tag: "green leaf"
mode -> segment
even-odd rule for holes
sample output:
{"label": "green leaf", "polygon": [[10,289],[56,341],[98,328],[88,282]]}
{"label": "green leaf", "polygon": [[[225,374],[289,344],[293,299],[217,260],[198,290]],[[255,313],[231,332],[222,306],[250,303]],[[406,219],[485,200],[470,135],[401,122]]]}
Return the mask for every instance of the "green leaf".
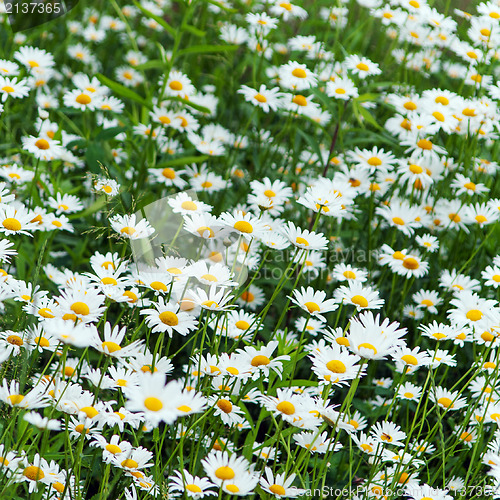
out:
{"label": "green leaf", "polygon": [[239,45],[208,45],[193,45],[187,48],[179,50],[178,54],[179,56],[187,54],[196,54],[207,53],[216,52],[214,53],[221,52],[226,52],[236,50],[239,48]]}
{"label": "green leaf", "polygon": [[94,203],[81,212],[70,215],[68,217],[70,220],[78,218],[78,219],[83,218],[92,214],[98,211],[106,205],[107,199],[105,195],[98,198]]}
{"label": "green leaf", "polygon": [[134,2],[135,6],[141,10],[146,16],[154,20],[159,24],[169,33],[173,36],[177,35],[176,34],[176,30],[171,26],[162,18],[161,17],[154,14],[148,10],[143,7],[138,1],[134,0]]}
{"label": "green leaf", "polygon": [[127,130],[126,129],[125,127],[113,127],[101,131],[97,135],[95,139],[97,141],[105,141],[111,139],[115,137],[119,134]]}
{"label": "green leaf", "polygon": [[206,114],[210,114],[211,113],[210,109],[209,109],[205,107],[194,103],[186,99],[178,97],[179,96],[165,96],[164,95],[163,100],[168,100],[180,102],[201,112]]}
{"label": "green leaf", "polygon": [[164,168],[182,165],[185,165],[193,163],[201,163],[209,158],[209,155],[201,155],[197,156],[190,156],[179,158],[174,159],[164,162],[157,164],[155,168]]}
{"label": "green leaf", "polygon": [[364,119],[373,126],[379,130],[384,130],[377,122],[373,116],[367,109],[362,106],[359,106],[359,112]]}
{"label": "green leaf", "polygon": [[230,13],[234,13],[238,12],[237,9],[231,8],[228,7],[215,0],[206,0],[207,2],[208,3],[209,3],[220,8],[220,9]]}
{"label": "green leaf", "polygon": [[103,147],[102,143],[98,142],[91,142],[87,148],[85,156],[85,160],[89,170],[94,173],[100,173],[99,163],[99,159],[100,160],[104,157],[103,151]]}
{"label": "green leaf", "polygon": [[204,37],[206,34],[206,32],[199,29],[193,26],[188,24],[184,24],[182,27],[182,29],[187,31],[196,36],[200,37]]}
{"label": "green leaf", "polygon": [[167,64],[163,61],[159,59],[155,59],[146,62],[135,67],[135,68],[139,70],[160,69],[165,69],[167,68]]}
{"label": "green leaf", "polygon": [[98,72],[97,76],[98,80],[112,90],[112,91],[121,96],[135,101],[146,107],[151,108],[151,104],[149,103],[135,92],[127,87],[108,78]]}

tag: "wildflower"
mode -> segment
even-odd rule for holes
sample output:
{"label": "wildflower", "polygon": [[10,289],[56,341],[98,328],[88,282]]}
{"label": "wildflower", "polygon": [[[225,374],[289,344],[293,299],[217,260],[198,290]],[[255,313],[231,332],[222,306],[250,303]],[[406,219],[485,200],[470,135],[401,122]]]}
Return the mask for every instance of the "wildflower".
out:
{"label": "wildflower", "polygon": [[360,356],[369,359],[383,359],[388,355],[392,355],[396,348],[405,344],[401,337],[407,333],[406,328],[399,329],[399,322],[390,323],[389,319],[385,319],[380,324],[380,315],[375,316],[369,311],[360,314],[357,318],[353,318],[350,325],[349,332],[346,336],[349,343],[349,349]]}
{"label": "wildflower", "polygon": [[196,328],[196,321],[194,317],[188,313],[180,310],[179,304],[165,303],[163,298],[159,297],[157,303],[153,303],[154,308],[141,310],[141,314],[147,315],[146,320],[148,327],[152,328],[153,333],[162,332],[167,332],[171,338],[174,331],[184,336]]}
{"label": "wildflower", "polygon": [[264,112],[268,113],[270,110],[275,111],[283,107],[282,102],[282,95],[277,87],[268,90],[263,83],[258,91],[244,85],[238,90],[238,93],[242,94],[247,102],[249,102],[256,106],[261,108]]}
{"label": "wildflower", "polygon": [[182,381],[173,381],[165,384],[165,375],[160,372],[151,374],[146,372],[138,379],[138,386],[124,388],[124,393],[127,398],[126,408],[132,411],[138,411],[143,412],[148,420],[156,427],[162,420],[168,424],[173,423],[178,417],[202,411],[206,407],[206,402],[204,397],[197,393],[183,389],[183,385]]}
{"label": "wildflower", "polygon": [[289,297],[291,301],[300,307],[314,318],[316,318],[322,321],[326,321],[326,318],[322,314],[335,311],[339,306],[336,300],[332,299],[326,299],[326,293],[320,290],[316,291],[311,287],[307,287],[307,290],[302,286],[300,290],[297,289],[293,290],[293,296]]}
{"label": "wildflower", "polygon": [[274,476],[272,471],[269,467],[265,467],[265,476],[260,477],[260,486],[266,491],[272,494],[277,498],[294,498],[303,494],[305,490],[292,486],[292,484],[297,474],[291,474],[287,479],[285,473]]}

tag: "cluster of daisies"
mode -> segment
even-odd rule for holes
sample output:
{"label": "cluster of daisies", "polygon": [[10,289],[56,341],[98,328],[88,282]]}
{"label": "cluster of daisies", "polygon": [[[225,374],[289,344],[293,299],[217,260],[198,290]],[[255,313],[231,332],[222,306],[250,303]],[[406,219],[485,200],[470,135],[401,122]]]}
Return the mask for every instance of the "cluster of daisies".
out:
{"label": "cluster of daisies", "polygon": [[[101,10],[80,6],[56,21],[60,30],[13,34],[0,60],[0,119],[4,136],[0,170],[0,495],[57,500],[92,497],[124,499],[229,497],[290,498],[315,495],[323,486],[347,487],[353,500],[383,499],[450,500],[475,491],[500,498],[500,399],[498,338],[500,334],[500,259],[496,247],[500,209],[497,158],[500,36],[500,5],[494,1],[479,3],[472,14],[458,9],[444,15],[423,0],[350,0],[289,3],[279,0],[188,2],[142,0],[131,5],[109,5]],[[360,35],[367,25],[377,44]],[[8,29],[3,3],[0,24]]]}

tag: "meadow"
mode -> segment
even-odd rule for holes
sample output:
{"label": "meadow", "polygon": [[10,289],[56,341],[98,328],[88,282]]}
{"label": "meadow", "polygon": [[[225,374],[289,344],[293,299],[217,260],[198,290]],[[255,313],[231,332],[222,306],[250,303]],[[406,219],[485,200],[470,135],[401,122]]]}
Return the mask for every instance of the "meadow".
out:
{"label": "meadow", "polygon": [[39,16],[16,3],[0,2],[0,500],[128,500],[183,498],[327,498],[335,500],[451,500],[500,498],[500,225],[499,144],[500,2],[409,0],[125,0],[31,4]]}

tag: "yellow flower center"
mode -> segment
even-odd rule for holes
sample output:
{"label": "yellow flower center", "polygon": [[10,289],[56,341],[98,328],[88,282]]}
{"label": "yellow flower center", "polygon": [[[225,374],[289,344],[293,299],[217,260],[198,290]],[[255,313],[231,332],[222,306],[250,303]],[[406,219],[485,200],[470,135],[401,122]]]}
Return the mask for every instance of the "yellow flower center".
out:
{"label": "yellow flower center", "polygon": [[480,310],[476,309],[470,309],[466,314],[467,319],[468,319],[471,321],[476,321],[480,320],[483,316],[483,314]]}
{"label": "yellow flower center", "polygon": [[306,78],[306,72],[304,69],[300,68],[297,68],[292,71],[292,75],[297,78]]}
{"label": "yellow flower center", "polygon": [[382,160],[381,160],[377,157],[372,157],[367,160],[367,163],[372,166],[378,166],[382,165]]}
{"label": "yellow flower center", "polygon": [[403,267],[410,270],[414,270],[419,268],[419,264],[417,260],[416,259],[412,257],[408,257],[403,260]]}
{"label": "yellow flower center", "polygon": [[282,485],[274,484],[269,487],[269,489],[270,491],[275,494],[280,496],[284,496],[286,494],[286,490],[285,489]]}
{"label": "yellow flower center", "polygon": [[249,222],[245,221],[238,221],[234,224],[233,228],[243,233],[247,233],[248,234],[253,232],[253,227]]}
{"label": "yellow flower center", "polygon": [[169,85],[170,88],[175,91],[179,91],[183,89],[183,86],[181,82],[176,80],[173,81],[169,83]]}
{"label": "yellow flower center", "polygon": [[157,281],[155,281],[149,284],[152,289],[159,291],[157,290],[167,291],[167,287],[164,283]]}
{"label": "yellow flower center", "polygon": [[267,102],[267,98],[263,95],[261,93],[257,93],[254,97],[254,99],[261,103],[265,103]]}
{"label": "yellow flower center", "polygon": [[426,139],[421,139],[417,142],[417,146],[422,149],[425,150],[432,150],[433,146],[432,142],[430,140]]}
{"label": "yellow flower center", "polygon": [[8,396],[8,398],[10,402],[13,406],[20,404],[24,399],[24,396],[19,394],[15,394],[17,395],[12,395]]}
{"label": "yellow flower center", "polygon": [[223,466],[216,469],[215,474],[216,477],[221,480],[229,480],[234,478],[235,477],[235,473],[233,469],[231,467],[227,466]]}
{"label": "yellow flower center", "polygon": [[185,210],[193,211],[197,210],[197,205],[192,201],[185,201],[181,203],[181,208]]}
{"label": "yellow flower center", "polygon": [[163,408],[163,404],[161,400],[155,397],[147,397],[144,401],[144,405],[148,410],[156,412],[161,410]]}
{"label": "yellow flower center", "polygon": [[314,302],[309,302],[311,301],[307,302],[304,305],[310,313],[317,312],[321,311],[319,305]]}
{"label": "yellow flower center", "polygon": [[76,102],[82,105],[87,105],[91,103],[91,97],[86,94],[81,94],[76,97]]}
{"label": "yellow flower center", "polygon": [[338,360],[332,360],[326,363],[326,368],[332,372],[335,373],[345,373],[346,371],[346,367],[344,363],[342,361]]}
{"label": "yellow flower center", "polygon": [[42,150],[46,150],[50,148],[49,142],[46,140],[42,138],[36,141],[35,144],[36,147]]}
{"label": "yellow flower center", "polygon": [[295,413],[295,407],[292,403],[287,401],[283,401],[278,404],[276,408],[277,410],[286,415],[291,415]]}
{"label": "yellow flower center", "polygon": [[247,330],[250,326],[250,325],[247,321],[241,320],[240,320],[235,323],[235,325],[236,327],[241,330]]}
{"label": "yellow flower center", "polygon": [[6,340],[7,340],[8,343],[19,346],[23,345],[24,343],[21,337],[17,335],[9,335]]}
{"label": "yellow flower center", "polygon": [[452,400],[450,398],[446,397],[440,397],[437,402],[441,405],[447,408],[452,408],[453,406]]}
{"label": "yellow flower center", "polygon": [[44,472],[38,467],[34,466],[28,466],[28,467],[24,469],[23,474],[25,477],[33,481],[37,481],[43,479],[45,476]]}
{"label": "yellow flower center", "polygon": [[83,302],[76,302],[71,305],[70,309],[76,314],[85,316],[89,314],[90,310],[88,306],[88,305]]}
{"label": "yellow flower center", "polygon": [[6,218],[2,223],[5,229],[9,230],[10,231],[20,231],[22,227],[21,223],[16,219],[14,218]]}
{"label": "yellow flower center", "polygon": [[121,448],[119,446],[112,444],[108,444],[105,448],[106,450],[114,455],[115,455],[122,452]]}
{"label": "yellow flower center", "polygon": [[300,106],[307,106],[307,100],[305,96],[299,94],[295,96],[294,96],[292,100],[292,102]]}
{"label": "yellow flower center", "polygon": [[229,400],[225,399],[220,399],[217,403],[217,405],[223,412],[227,414],[231,413],[233,406],[231,402]]}
{"label": "yellow flower center", "polygon": [[255,367],[268,365],[270,363],[270,359],[267,356],[263,355],[258,355],[254,357],[251,362],[251,365]]}
{"label": "yellow flower center", "polygon": [[198,485],[194,484],[189,484],[185,486],[186,490],[193,493],[201,493],[202,491],[202,490]]}
{"label": "yellow flower center", "polygon": [[369,69],[368,65],[362,62],[361,62],[356,65],[356,68],[362,71],[368,71]]}
{"label": "yellow flower center", "polygon": [[139,464],[135,460],[128,458],[121,462],[121,466],[125,468],[134,469],[132,468],[137,468]]}
{"label": "yellow flower center", "polygon": [[401,359],[407,364],[414,365],[414,366],[418,365],[418,361],[416,357],[410,354],[405,354],[407,355],[403,355]]}
{"label": "yellow flower center", "polygon": [[368,305],[368,300],[364,297],[360,295],[356,295],[351,298],[351,302],[361,307],[367,307]]}
{"label": "yellow flower center", "polygon": [[109,341],[102,342],[102,344],[103,349],[106,348],[111,353],[121,350],[121,346],[118,344],[114,342],[110,341]]}
{"label": "yellow flower center", "polygon": [[165,311],[161,313],[160,312],[159,317],[160,321],[165,324],[169,326],[175,326],[179,324],[178,316],[174,313],[170,311]]}

